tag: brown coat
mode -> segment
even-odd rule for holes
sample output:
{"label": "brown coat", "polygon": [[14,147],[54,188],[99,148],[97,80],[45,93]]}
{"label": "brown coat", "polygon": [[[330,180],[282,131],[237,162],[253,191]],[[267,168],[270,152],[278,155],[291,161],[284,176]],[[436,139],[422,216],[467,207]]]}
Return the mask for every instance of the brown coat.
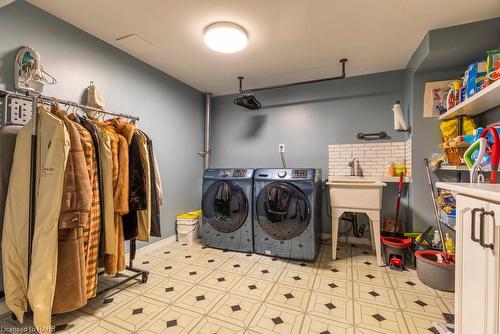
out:
{"label": "brown coat", "polygon": [[115,225],[117,236],[117,248],[115,253],[111,255],[105,254],[104,268],[107,275],[114,276],[118,272],[125,271],[124,240],[123,225],[122,216],[129,212],[129,174],[128,143],[126,138],[122,135],[120,130],[112,124],[106,123],[99,123],[97,124],[105,129],[111,141],[111,147],[113,158],[113,179],[114,197]]}
{"label": "brown coat", "polygon": [[59,218],[58,257],[56,287],[52,312],[57,313],[63,313],[72,311],[82,307],[87,303],[86,290],[86,278],[83,233],[83,228],[89,224],[89,217],[92,191],[84,153],[77,128],[73,122],[68,119],[66,114],[54,107],[51,111],[64,122],[69,135],[71,144],[64,175],[63,194]]}
{"label": "brown coat", "polygon": [[[92,191],[92,200],[88,227],[83,229],[84,246],[86,269],[86,276],[87,298],[90,299],[96,296],[97,288],[97,266],[100,244],[101,220],[99,182],[97,162],[96,154],[92,137],[89,131],[76,122],[75,125],[80,135],[83,150],[86,158],[87,170],[89,174]],[[77,119],[74,115],[69,115],[69,119],[73,121]]]}

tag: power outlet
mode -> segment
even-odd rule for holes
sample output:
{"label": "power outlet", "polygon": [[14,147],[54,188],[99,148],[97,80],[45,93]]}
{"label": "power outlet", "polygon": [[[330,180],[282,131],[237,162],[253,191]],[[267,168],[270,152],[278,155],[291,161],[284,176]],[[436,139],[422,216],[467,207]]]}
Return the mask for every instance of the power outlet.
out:
{"label": "power outlet", "polygon": [[278,147],[279,153],[281,153],[285,152],[285,144],[279,144]]}

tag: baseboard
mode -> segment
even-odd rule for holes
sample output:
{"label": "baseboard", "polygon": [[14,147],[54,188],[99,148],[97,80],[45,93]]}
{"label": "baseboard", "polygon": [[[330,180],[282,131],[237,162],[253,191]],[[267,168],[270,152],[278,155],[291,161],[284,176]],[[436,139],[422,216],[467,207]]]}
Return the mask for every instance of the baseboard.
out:
{"label": "baseboard", "polygon": [[[175,234],[173,235],[168,237],[154,242],[150,242],[149,244],[136,250],[136,255],[140,254],[146,251],[148,251],[154,249],[165,247],[171,244],[176,241],[176,236]],[[130,253],[126,253],[125,256],[127,259]]]}
{"label": "baseboard", "polygon": [[[146,251],[151,249],[165,247],[171,244],[176,241],[176,235],[171,235],[173,236],[167,237],[168,238],[158,240],[138,249],[137,248],[136,254],[139,254]],[[7,314],[5,313],[11,312],[10,311],[6,305],[5,298],[1,298],[3,299],[0,299],[0,315]],[[130,253],[126,253],[125,255],[127,259]]]}
{"label": "baseboard", "polygon": [[[355,244],[366,245],[371,246],[371,240],[367,238],[358,238],[350,236],[347,237],[347,241],[345,237],[338,236],[338,241],[341,242],[346,242],[351,244]],[[331,243],[331,239],[332,235],[329,233],[320,233],[320,238],[323,243]]]}

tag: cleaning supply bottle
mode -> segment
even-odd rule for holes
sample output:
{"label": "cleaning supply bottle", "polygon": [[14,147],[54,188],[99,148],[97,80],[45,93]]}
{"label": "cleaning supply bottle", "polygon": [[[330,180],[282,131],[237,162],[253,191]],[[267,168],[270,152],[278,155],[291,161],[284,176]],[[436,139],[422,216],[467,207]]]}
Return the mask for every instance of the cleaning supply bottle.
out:
{"label": "cleaning supply bottle", "polygon": [[445,247],[448,254],[453,255],[455,254],[455,245],[454,240],[450,237],[449,233],[446,233],[445,238]]}
{"label": "cleaning supply bottle", "polygon": [[434,235],[432,241],[432,246],[437,248],[438,247],[441,240],[440,237],[439,230],[434,230]]}
{"label": "cleaning supply bottle", "polygon": [[384,175],[391,177],[396,176],[395,163],[391,161],[387,167],[386,174]]}
{"label": "cleaning supply bottle", "polygon": [[395,164],[395,171],[396,175],[394,176],[401,176],[399,175],[403,174],[403,176],[407,176],[407,173],[405,164],[401,161],[400,161]]}

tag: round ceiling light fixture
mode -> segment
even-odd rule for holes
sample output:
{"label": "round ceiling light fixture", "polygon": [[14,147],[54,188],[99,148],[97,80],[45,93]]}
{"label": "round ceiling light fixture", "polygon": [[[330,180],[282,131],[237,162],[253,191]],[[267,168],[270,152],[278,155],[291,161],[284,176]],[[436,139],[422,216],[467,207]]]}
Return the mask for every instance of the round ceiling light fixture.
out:
{"label": "round ceiling light fixture", "polygon": [[219,22],[209,25],[205,30],[204,41],[208,47],[215,51],[223,53],[234,53],[239,51],[246,47],[248,40],[248,34],[242,27],[236,24],[228,22]]}

